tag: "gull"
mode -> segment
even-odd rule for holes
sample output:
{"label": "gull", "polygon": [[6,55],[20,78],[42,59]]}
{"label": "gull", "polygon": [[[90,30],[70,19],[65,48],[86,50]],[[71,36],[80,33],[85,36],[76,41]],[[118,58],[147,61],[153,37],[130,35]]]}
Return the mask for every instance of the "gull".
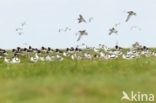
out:
{"label": "gull", "polygon": [[114,33],[117,34],[118,32],[114,27],[108,30],[110,31],[109,34],[110,35]]}
{"label": "gull", "polygon": [[[78,42],[80,40],[83,35],[87,35],[89,34],[85,31],[87,30],[81,30],[79,31],[78,32],[79,36],[77,40]],[[77,34],[76,33],[76,35],[77,35]]]}
{"label": "gull", "polygon": [[136,16],[136,13],[133,11],[129,11],[127,12],[128,14],[127,18],[125,22],[128,22],[129,20],[132,16]]}
{"label": "gull", "polygon": [[86,21],[82,15],[80,13],[78,20],[77,18],[78,22],[79,23],[85,22],[86,24]]}

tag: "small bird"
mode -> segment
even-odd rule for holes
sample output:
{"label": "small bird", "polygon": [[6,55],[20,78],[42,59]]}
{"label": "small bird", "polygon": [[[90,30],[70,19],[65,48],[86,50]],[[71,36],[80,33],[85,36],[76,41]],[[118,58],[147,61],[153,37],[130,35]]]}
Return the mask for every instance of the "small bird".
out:
{"label": "small bird", "polygon": [[93,17],[91,17],[87,20],[91,23],[93,19]]}
{"label": "small bird", "polygon": [[57,30],[60,32],[63,30],[61,29]]}
{"label": "small bird", "polygon": [[[78,32],[79,36],[77,40],[78,42],[80,40],[83,35],[87,35],[89,34],[85,31],[87,30],[81,30],[79,31]],[[76,33],[76,35],[77,35],[77,34]]]}
{"label": "small bird", "polygon": [[136,26],[133,26],[129,29],[132,30],[137,30],[141,31],[142,29],[140,27]]}
{"label": "small bird", "polygon": [[110,35],[114,33],[117,34],[118,32],[114,27],[108,30],[110,31],[109,34]]}
{"label": "small bird", "polygon": [[24,29],[20,28],[16,28],[16,31],[22,31]]}
{"label": "small bird", "polygon": [[26,25],[26,22],[24,22],[22,23],[21,24],[22,27]]}
{"label": "small bird", "polygon": [[133,11],[128,11],[128,13],[127,11],[128,15],[125,22],[128,22],[129,20],[132,16],[136,16],[136,13]]}
{"label": "small bird", "polygon": [[67,31],[71,31],[71,28],[67,27],[66,27],[64,31],[67,32]]}
{"label": "small bird", "polygon": [[85,22],[86,24],[86,21],[82,15],[80,13],[78,20],[77,18],[78,22],[79,23]]}
{"label": "small bird", "polygon": [[18,35],[22,35],[24,33],[22,32],[18,32]]}

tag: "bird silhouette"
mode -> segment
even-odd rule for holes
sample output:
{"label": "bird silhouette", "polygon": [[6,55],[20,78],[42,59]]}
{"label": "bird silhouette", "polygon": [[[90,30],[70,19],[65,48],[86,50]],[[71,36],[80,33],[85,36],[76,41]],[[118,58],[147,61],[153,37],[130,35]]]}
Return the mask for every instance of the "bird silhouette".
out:
{"label": "bird silhouette", "polygon": [[114,33],[117,34],[118,32],[114,27],[108,30],[110,31],[109,34],[110,35]]}
{"label": "bird silhouette", "polygon": [[136,13],[133,11],[128,11],[128,13],[127,11],[128,15],[125,22],[128,22],[129,20],[132,16],[136,16]]}
{"label": "bird silhouette", "polygon": [[[87,30],[81,30],[79,31],[78,32],[79,36],[77,40],[78,41],[83,37],[81,36],[87,35],[89,34],[85,31]],[[77,35],[77,34],[76,33],[76,35]]]}
{"label": "bird silhouette", "polygon": [[85,22],[86,24],[86,21],[82,15],[80,13],[78,20],[77,18],[78,22],[79,23]]}

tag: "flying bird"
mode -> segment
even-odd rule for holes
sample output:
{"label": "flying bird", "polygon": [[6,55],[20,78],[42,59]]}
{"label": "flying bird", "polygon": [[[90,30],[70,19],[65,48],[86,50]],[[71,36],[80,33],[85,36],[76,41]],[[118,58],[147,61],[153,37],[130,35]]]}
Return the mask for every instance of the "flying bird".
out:
{"label": "flying bird", "polygon": [[22,23],[21,24],[22,27],[26,25],[26,22],[24,22]]}
{"label": "flying bird", "polygon": [[67,31],[71,31],[71,28],[67,27],[66,27],[64,31],[67,32]]}
{"label": "flying bird", "polygon": [[129,20],[132,16],[136,16],[136,13],[133,11],[128,11],[128,13],[127,11],[128,15],[125,22],[128,22]]}
{"label": "flying bird", "polygon": [[85,22],[86,24],[86,21],[82,15],[80,13],[78,20],[77,18],[78,22],[79,23]]}
{"label": "flying bird", "polygon": [[92,22],[93,18],[94,17],[90,17],[88,21],[91,22]]}
{"label": "flying bird", "polygon": [[[79,31],[78,32],[79,36],[77,40],[78,41],[83,37],[81,36],[87,35],[89,34],[85,31],[87,30],[81,30]],[[77,35],[77,34],[76,33],[76,35]]]}
{"label": "flying bird", "polygon": [[20,28],[16,28],[16,31],[22,31],[24,29]]}
{"label": "flying bird", "polygon": [[22,35],[24,33],[22,32],[18,32],[18,35]]}
{"label": "flying bird", "polygon": [[136,26],[133,26],[129,29],[132,30],[137,30],[141,31],[142,29],[140,27]]}
{"label": "flying bird", "polygon": [[60,32],[63,30],[61,29],[57,30]]}
{"label": "flying bird", "polygon": [[114,27],[108,30],[110,31],[109,34],[110,35],[114,33],[117,34],[118,32]]}

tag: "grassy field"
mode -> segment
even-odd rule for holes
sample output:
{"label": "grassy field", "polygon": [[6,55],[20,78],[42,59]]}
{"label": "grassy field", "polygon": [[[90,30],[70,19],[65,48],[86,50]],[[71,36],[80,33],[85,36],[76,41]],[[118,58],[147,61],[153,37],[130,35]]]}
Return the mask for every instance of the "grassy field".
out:
{"label": "grassy field", "polygon": [[143,58],[131,60],[125,60],[121,59],[105,61],[79,61],[65,60],[61,62],[53,62],[47,63],[43,62],[37,63],[26,63],[26,62],[19,64],[6,64],[1,61],[0,66],[0,103],[121,103],[122,90],[129,92],[133,90],[134,91],[139,92],[137,91],[148,93],[152,93],[156,95],[156,58]]}

